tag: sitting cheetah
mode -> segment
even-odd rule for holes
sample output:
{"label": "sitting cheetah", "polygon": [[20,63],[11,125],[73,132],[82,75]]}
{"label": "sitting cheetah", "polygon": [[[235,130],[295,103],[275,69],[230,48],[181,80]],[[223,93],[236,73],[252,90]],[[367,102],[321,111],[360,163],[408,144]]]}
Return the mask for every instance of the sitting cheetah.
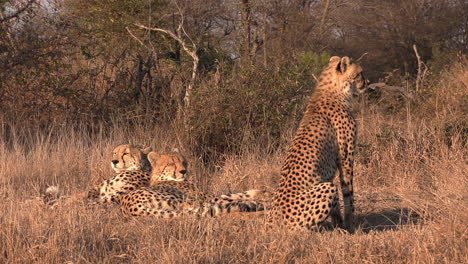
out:
{"label": "sitting cheetah", "polygon": [[282,166],[280,183],[273,201],[273,208],[268,215],[268,223],[281,222],[295,229],[316,229],[330,216],[335,225],[341,226],[342,224],[337,188],[332,182],[338,169],[345,210],[345,226],[348,230],[352,230],[354,213],[353,196],[353,160],[356,137],[356,122],[351,112],[351,102],[355,93],[364,91],[365,87],[361,66],[351,62],[348,57],[340,58],[335,56],[330,59],[329,64],[320,76],[318,84],[308,103],[305,113]]}
{"label": "sitting cheetah", "polygon": [[[258,196],[268,194],[258,190],[252,190],[242,193],[212,197],[199,190],[198,187],[191,182],[186,180],[185,175],[178,175],[177,165],[172,161],[167,159],[163,159],[163,155],[154,152],[148,153],[148,159],[152,167],[150,186],[137,189],[126,194],[122,195],[120,203],[122,211],[125,215],[136,216],[147,216],[149,215],[164,218],[169,218],[182,215],[215,216],[223,213],[227,213],[236,211],[249,212],[263,209],[263,204],[255,200]],[[171,177],[174,180],[163,180]]]}

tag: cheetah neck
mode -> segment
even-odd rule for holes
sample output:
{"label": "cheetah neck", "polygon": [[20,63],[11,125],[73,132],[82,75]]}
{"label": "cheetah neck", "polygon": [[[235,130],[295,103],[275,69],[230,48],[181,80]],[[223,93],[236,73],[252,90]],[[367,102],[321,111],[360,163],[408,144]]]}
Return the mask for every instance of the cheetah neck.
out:
{"label": "cheetah neck", "polygon": [[321,112],[334,112],[340,109],[348,109],[351,107],[352,97],[334,90],[317,89],[311,97],[307,105],[306,113]]}
{"label": "cheetah neck", "polygon": [[124,172],[124,173],[127,172],[141,172],[148,175],[149,177],[151,173],[151,167],[144,166],[146,167],[140,168],[129,169],[127,170],[121,171],[121,173]]}
{"label": "cheetah neck", "polygon": [[141,169],[140,170],[146,173],[151,173],[152,169],[151,165],[150,165],[149,161],[145,161],[142,165]]}

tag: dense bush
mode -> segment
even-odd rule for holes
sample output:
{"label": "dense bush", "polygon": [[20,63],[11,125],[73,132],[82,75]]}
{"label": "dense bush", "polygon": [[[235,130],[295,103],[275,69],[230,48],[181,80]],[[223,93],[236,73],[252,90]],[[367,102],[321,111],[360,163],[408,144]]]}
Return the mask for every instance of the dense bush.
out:
{"label": "dense bush", "polygon": [[[129,125],[161,124],[181,124],[182,138],[187,147],[201,154],[217,155],[229,151],[237,151],[237,142],[247,138],[256,138],[259,144],[276,142],[281,136],[283,124],[296,124],[302,113],[305,96],[311,92],[317,77],[331,55],[347,55],[356,58],[367,52],[361,61],[372,81],[384,81],[388,84],[413,89],[417,71],[417,61],[411,46],[416,43],[423,61],[430,69],[424,81],[425,89],[411,97],[397,96],[387,100],[377,93],[374,102],[388,101],[382,109],[390,114],[402,111],[422,97],[433,96],[428,84],[434,80],[452,63],[466,53],[466,27],[462,4],[455,1],[426,1],[424,5],[414,0],[395,5],[388,1],[265,1],[173,1],[165,0],[143,1],[52,1],[46,6],[39,1],[1,1],[0,34],[0,101],[1,119],[5,122],[33,127],[48,127],[52,124],[80,122],[91,127],[108,124],[116,120],[125,120]],[[192,58],[187,55],[180,43],[167,34],[139,29],[133,23],[139,23],[168,30],[179,36],[190,48],[194,48],[200,59],[196,79],[192,80]],[[185,109],[183,99],[189,83],[193,85],[191,105]],[[381,9],[389,15],[382,16]]]}
{"label": "dense bush", "polygon": [[190,110],[190,130],[189,135],[192,145],[197,152],[201,151],[205,154],[219,154],[228,151],[238,151],[241,142],[245,139],[255,139],[260,143],[270,143],[278,141],[284,124],[296,121],[302,116],[304,97],[312,92],[314,81],[313,74],[318,76],[331,57],[326,53],[317,54],[312,52],[301,53],[296,60],[284,65],[278,73],[271,69],[262,67],[249,67],[239,68],[227,73],[222,73],[223,79],[217,83],[212,79],[205,79],[196,91],[194,103]]}

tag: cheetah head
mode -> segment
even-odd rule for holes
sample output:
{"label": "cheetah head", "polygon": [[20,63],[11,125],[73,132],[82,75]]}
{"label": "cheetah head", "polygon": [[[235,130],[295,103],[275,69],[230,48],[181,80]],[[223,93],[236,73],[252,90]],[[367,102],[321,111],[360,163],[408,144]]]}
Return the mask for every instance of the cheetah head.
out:
{"label": "cheetah head", "polygon": [[150,147],[144,149],[140,147],[128,144],[124,144],[116,147],[113,151],[112,156],[111,165],[114,171],[118,173],[125,171],[132,170],[138,170],[143,169],[149,166],[147,156],[151,149]]}
{"label": "cheetah head", "polygon": [[352,95],[359,93],[363,93],[367,88],[365,79],[363,75],[363,69],[359,64],[353,63],[349,57],[345,56],[341,58],[336,56],[330,58],[329,68],[332,72],[332,75],[340,88],[346,93],[350,93]]}
{"label": "cheetah head", "polygon": [[152,167],[151,180],[150,184],[153,185],[161,181],[184,181],[188,179],[186,175],[188,166],[187,162],[183,156],[177,152],[170,153],[166,154],[160,154],[156,152],[150,152],[148,155],[148,159]]}

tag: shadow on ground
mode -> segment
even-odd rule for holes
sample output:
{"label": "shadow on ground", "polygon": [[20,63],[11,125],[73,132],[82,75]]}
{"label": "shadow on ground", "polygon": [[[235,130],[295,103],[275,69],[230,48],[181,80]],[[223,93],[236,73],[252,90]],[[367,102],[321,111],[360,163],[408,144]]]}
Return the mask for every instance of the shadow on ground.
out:
{"label": "shadow on ground", "polygon": [[403,226],[416,224],[420,221],[420,217],[417,213],[412,210],[408,208],[391,208],[387,209],[383,209],[382,211],[369,213],[360,215],[357,216],[356,222],[364,232],[377,231],[395,230],[400,228]]}

